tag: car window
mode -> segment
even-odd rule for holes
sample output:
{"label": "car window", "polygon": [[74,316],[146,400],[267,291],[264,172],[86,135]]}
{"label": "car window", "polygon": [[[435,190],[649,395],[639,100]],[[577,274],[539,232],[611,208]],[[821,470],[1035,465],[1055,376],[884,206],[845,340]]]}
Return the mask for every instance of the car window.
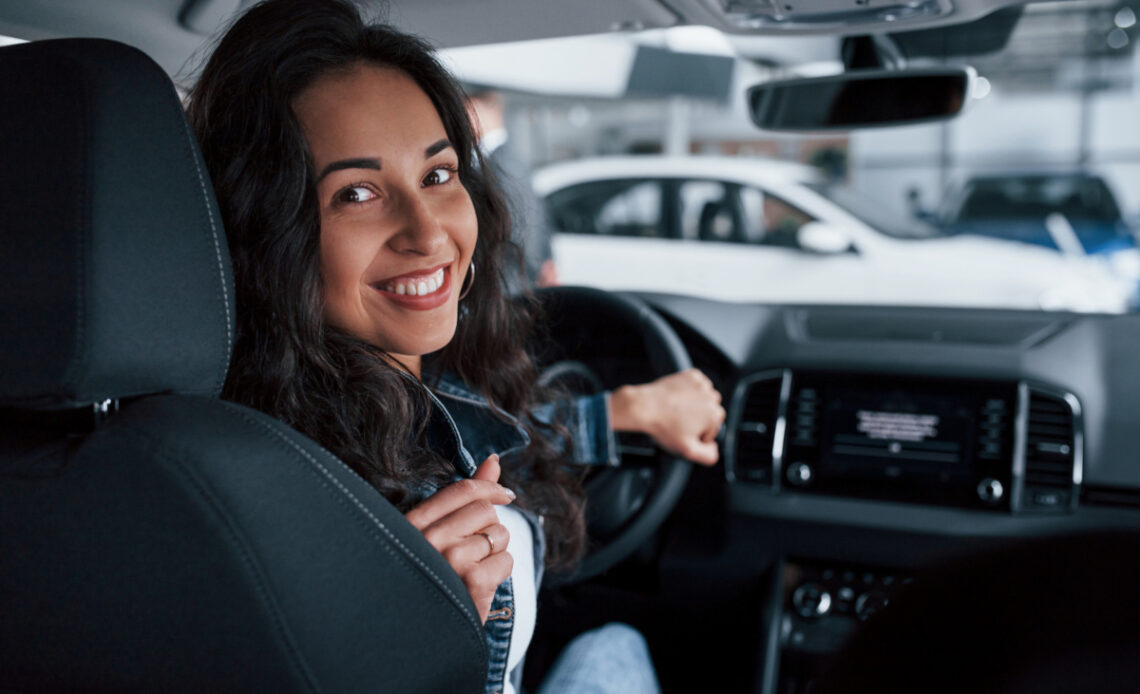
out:
{"label": "car window", "polygon": [[778,196],[755,187],[708,180],[682,181],[678,187],[682,238],[707,242],[721,242],[798,248],[797,233],[800,227],[816,218]]}
{"label": "car window", "polygon": [[1113,195],[1100,177],[1048,176],[1014,176],[1006,178],[977,179],[967,183],[962,204],[954,213],[952,221],[987,219],[1043,219],[1053,212],[1062,214],[1071,221],[1114,223],[1121,221],[1121,215]]}
{"label": "car window", "polygon": [[735,204],[729,186],[721,182],[713,181],[683,181],[678,188],[678,196],[680,203],[681,235],[683,239],[717,242],[740,242],[744,240],[742,227],[739,221],[739,216],[734,209]]}
{"label": "car window", "polygon": [[632,179],[595,181],[569,187],[550,196],[547,202],[555,229],[565,233],[646,238],[661,238],[669,236],[663,220],[663,194],[661,181]]}
{"label": "car window", "polygon": [[939,230],[920,215],[907,216],[882,205],[876,205],[874,201],[835,184],[813,184],[806,184],[813,190],[867,225],[888,236],[903,239],[914,239],[927,238],[939,235]]}
{"label": "car window", "polygon": [[740,192],[741,206],[744,213],[747,227],[751,230],[750,240],[762,245],[798,248],[797,233],[804,224],[818,220],[812,215],[778,196],[754,187],[741,187]]}

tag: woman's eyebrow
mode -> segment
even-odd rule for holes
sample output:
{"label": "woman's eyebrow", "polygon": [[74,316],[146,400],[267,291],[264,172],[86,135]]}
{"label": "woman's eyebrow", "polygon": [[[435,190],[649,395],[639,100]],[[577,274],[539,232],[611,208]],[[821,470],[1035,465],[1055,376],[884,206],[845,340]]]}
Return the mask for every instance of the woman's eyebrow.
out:
{"label": "woman's eyebrow", "polygon": [[[316,179],[318,183],[331,173],[335,171],[347,169],[362,169],[381,170],[381,163],[379,158],[352,158],[332,162],[322,169]],[[429,158],[448,148],[454,148],[449,139],[443,138],[425,148],[425,158]]]}
{"label": "woman's eyebrow", "polygon": [[452,144],[448,139],[444,138],[432,144],[425,149],[425,158],[429,158],[448,148],[453,148]]}
{"label": "woman's eyebrow", "polygon": [[352,158],[333,162],[324,167],[316,179],[318,183],[331,173],[335,171],[347,169],[364,169],[381,170],[381,161],[377,158]]}

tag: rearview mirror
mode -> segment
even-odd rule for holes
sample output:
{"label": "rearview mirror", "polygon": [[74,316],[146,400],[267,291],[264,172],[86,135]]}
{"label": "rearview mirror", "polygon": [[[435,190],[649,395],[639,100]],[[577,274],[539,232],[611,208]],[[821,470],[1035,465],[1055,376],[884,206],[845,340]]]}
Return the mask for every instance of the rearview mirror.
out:
{"label": "rearview mirror", "polygon": [[959,114],[969,99],[976,74],[971,67],[885,70],[857,70],[837,75],[773,81],[754,86],[748,91],[749,106],[753,122],[762,129],[792,131],[820,131],[913,124],[949,119]]}

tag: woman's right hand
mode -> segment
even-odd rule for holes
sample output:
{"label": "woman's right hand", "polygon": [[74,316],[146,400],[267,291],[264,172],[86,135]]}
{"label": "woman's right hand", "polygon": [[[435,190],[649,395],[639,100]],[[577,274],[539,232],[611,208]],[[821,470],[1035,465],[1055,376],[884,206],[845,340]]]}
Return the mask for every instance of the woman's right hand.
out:
{"label": "woman's right hand", "polygon": [[493,453],[478,468],[473,478],[458,481],[442,489],[410,510],[405,516],[443,556],[464,582],[476,606],[481,621],[485,624],[496,589],[511,573],[514,559],[506,550],[509,540],[509,531],[498,520],[494,505],[506,505],[515,499],[515,493],[497,483],[500,474],[499,457]]}

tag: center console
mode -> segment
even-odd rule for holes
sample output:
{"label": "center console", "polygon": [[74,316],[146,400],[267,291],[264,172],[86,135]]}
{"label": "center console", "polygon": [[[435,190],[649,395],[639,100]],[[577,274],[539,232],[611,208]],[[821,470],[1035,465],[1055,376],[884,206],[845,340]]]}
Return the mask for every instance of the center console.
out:
{"label": "center console", "polygon": [[[1010,380],[965,379],[929,376],[780,369],[752,374],[740,381],[731,400],[724,448],[728,481],[760,506],[770,493],[778,509],[821,508],[831,499],[874,500],[874,504],[844,502],[833,504],[849,513],[861,507],[869,512],[942,518],[1002,520],[994,516],[1071,514],[1078,502],[1083,471],[1081,405],[1073,395],[1044,383]],[[911,580],[907,571],[886,566],[893,559],[912,571],[921,564],[914,557],[880,552],[875,566],[827,559],[828,550],[818,544],[797,557],[792,549],[777,562],[767,600],[764,666],[758,693],[807,694],[828,660],[859,631],[861,624],[890,603],[896,590]],[[835,556],[858,556],[845,546]]]}
{"label": "center console", "polygon": [[895,590],[913,580],[904,573],[881,568],[846,563],[811,560],[787,559],[778,568],[772,603],[779,606],[771,616],[769,640],[773,645],[772,655],[766,668],[771,681],[763,690],[780,694],[808,694],[814,680],[824,669],[830,656],[841,649],[854,634],[862,623],[889,604]]}
{"label": "center console", "polygon": [[1048,513],[1072,511],[1077,502],[1082,470],[1080,405],[1073,395],[1044,385],[1025,382],[783,370],[759,373],[742,380],[731,401],[726,443],[726,473],[733,482],[763,486],[775,493],[817,494],[891,500],[1011,513]]}

